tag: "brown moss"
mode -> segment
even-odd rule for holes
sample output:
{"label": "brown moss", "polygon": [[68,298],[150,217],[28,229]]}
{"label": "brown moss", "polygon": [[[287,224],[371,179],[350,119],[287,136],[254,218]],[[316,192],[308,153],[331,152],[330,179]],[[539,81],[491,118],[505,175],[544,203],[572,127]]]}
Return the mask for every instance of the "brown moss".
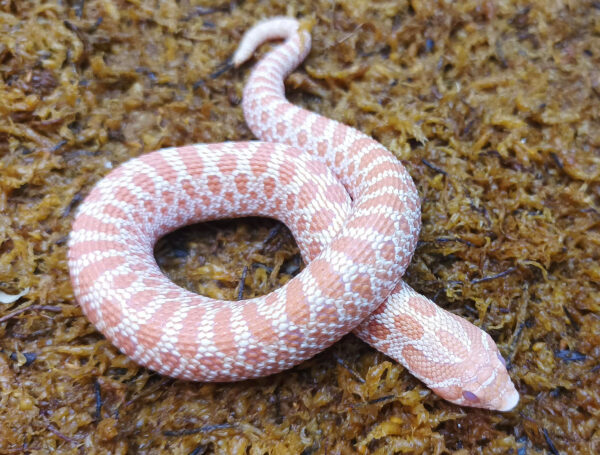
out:
{"label": "brown moss", "polygon": [[[0,291],[10,295],[29,288],[28,293],[13,303],[0,303],[0,453],[314,453],[600,453],[600,59],[600,8],[597,2],[439,2],[424,0],[382,2],[350,1],[214,3],[202,8],[189,1],[112,0],[0,2]],[[456,407],[437,398],[398,365],[349,336],[315,358],[290,371],[272,377],[235,384],[195,384],[171,380],[139,368],[106,342],[82,315],[72,296],[65,259],[66,240],[75,208],[94,183],[126,159],[165,146],[251,138],[238,105],[248,69],[221,71],[244,31],[261,18],[278,14],[313,18],[314,49],[305,64],[287,81],[291,101],[366,131],[390,148],[407,166],[423,197],[423,225],[420,243],[406,278],[412,286],[484,328],[498,341],[522,397],[517,411],[503,414]],[[208,295],[236,299],[245,267],[244,297],[265,293],[286,282],[300,267],[295,246],[286,230],[269,220],[212,223],[178,231],[157,245],[157,260],[175,282]]]}

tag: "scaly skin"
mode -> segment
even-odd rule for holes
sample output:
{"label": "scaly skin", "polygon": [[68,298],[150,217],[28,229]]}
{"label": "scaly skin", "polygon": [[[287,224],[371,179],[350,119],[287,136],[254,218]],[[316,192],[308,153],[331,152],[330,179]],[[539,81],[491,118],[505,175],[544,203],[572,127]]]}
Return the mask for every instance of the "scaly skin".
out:
{"label": "scaly skin", "polygon": [[[75,294],[86,315],[113,343],[134,360],[158,372],[179,378],[202,381],[235,381],[279,372],[308,359],[353,329],[359,337],[401,363],[444,399],[463,405],[508,411],[518,403],[518,395],[509,377],[498,349],[489,335],[464,320],[441,309],[400,281],[415,248],[420,224],[420,204],[413,182],[403,166],[380,144],[355,129],[297,107],[285,100],[283,80],[310,52],[310,35],[292,18],[275,18],[257,25],[245,35],[232,61],[239,67],[265,39],[286,39],[260,61],[246,85],[243,101],[244,114],[252,131],[263,141],[188,146],[157,151],[125,163],[100,181],[80,207],[70,238],[69,265]],[[184,225],[205,220],[261,214],[279,219],[291,229],[308,264],[303,272],[272,294],[250,300],[225,303],[197,295],[175,285],[161,273],[152,255],[156,239]]]}

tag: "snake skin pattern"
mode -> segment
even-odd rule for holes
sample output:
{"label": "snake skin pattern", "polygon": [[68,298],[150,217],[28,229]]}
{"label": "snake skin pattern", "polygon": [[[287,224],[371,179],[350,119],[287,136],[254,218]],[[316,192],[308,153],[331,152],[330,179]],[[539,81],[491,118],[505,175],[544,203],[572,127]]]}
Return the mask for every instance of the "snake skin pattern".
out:
{"label": "snake skin pattern", "polygon": [[[243,109],[248,126],[263,142],[231,142],[164,149],[128,161],[100,180],[79,208],[70,236],[68,261],[75,295],[88,319],[123,352],[138,363],[165,375],[196,381],[234,381],[277,373],[310,358],[352,330],[363,340],[400,362],[437,394],[456,404],[509,411],[519,399],[498,349],[490,336],[465,320],[444,311],[400,281],[414,250],[420,226],[420,204],[415,186],[403,166],[383,146],[357,130],[290,104],[285,98],[283,79],[304,60],[310,49],[310,35],[292,18],[275,18],[256,25],[244,37],[232,61],[238,67],[267,39],[286,39],[259,62],[244,88]],[[308,266],[285,286],[266,296],[234,302],[213,300],[178,287],[162,274],[152,254],[156,239],[182,226],[200,221],[253,215],[276,217],[290,228]]]}

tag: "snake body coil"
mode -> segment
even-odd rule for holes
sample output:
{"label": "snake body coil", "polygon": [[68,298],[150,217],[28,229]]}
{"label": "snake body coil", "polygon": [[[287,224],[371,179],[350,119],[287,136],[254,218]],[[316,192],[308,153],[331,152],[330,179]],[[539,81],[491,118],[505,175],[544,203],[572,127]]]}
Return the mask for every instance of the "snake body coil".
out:
{"label": "snake body coil", "polygon": [[[454,403],[508,411],[519,399],[493,339],[474,325],[445,311],[411,289],[400,279],[412,257],[420,225],[420,204],[414,184],[403,166],[381,144],[352,128],[290,104],[285,98],[283,80],[308,54],[311,37],[293,19],[277,18],[258,24],[246,34],[232,61],[240,66],[265,39],[286,39],[259,62],[246,84],[243,100],[244,115],[253,133],[263,141],[196,145],[160,150],[129,161],[110,173],[96,185],[79,209],[70,237],[69,264],[75,294],[86,315],[115,345],[135,361],[161,373],[180,378],[201,381],[232,381],[272,374],[291,367],[316,354],[352,330],[365,341],[402,363],[436,393]],[[295,237],[308,267],[285,286],[266,296],[234,303],[212,300],[180,288],[163,275],[152,256],[156,239],[181,226],[201,221],[252,215],[270,216],[285,222]]]}

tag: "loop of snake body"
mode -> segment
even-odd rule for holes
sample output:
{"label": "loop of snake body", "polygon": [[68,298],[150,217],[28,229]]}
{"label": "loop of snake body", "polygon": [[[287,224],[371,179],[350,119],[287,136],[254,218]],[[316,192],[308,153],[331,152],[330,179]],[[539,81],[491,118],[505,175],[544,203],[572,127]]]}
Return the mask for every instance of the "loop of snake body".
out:
{"label": "loop of snake body", "polygon": [[[247,124],[262,142],[232,142],[194,145],[160,150],[128,161],[99,181],[79,208],[70,236],[68,261],[75,296],[92,323],[125,354],[146,367],[177,378],[201,381],[235,381],[277,373],[310,358],[350,331],[399,362],[440,396],[456,404],[509,411],[520,399],[508,375],[503,359],[490,336],[469,322],[443,310],[400,280],[414,252],[420,224],[420,203],[413,181],[398,160],[382,145],[353,128],[290,104],[285,97],[283,79],[304,60],[310,49],[310,34],[291,18],[276,18],[258,24],[245,35],[232,60],[238,67],[266,40],[285,39],[258,62],[245,87],[242,104]],[[152,254],[156,239],[182,226],[201,221],[252,215],[275,217],[288,226],[296,239],[307,267],[283,287],[266,296],[234,302],[213,300],[180,288],[162,274]]]}

